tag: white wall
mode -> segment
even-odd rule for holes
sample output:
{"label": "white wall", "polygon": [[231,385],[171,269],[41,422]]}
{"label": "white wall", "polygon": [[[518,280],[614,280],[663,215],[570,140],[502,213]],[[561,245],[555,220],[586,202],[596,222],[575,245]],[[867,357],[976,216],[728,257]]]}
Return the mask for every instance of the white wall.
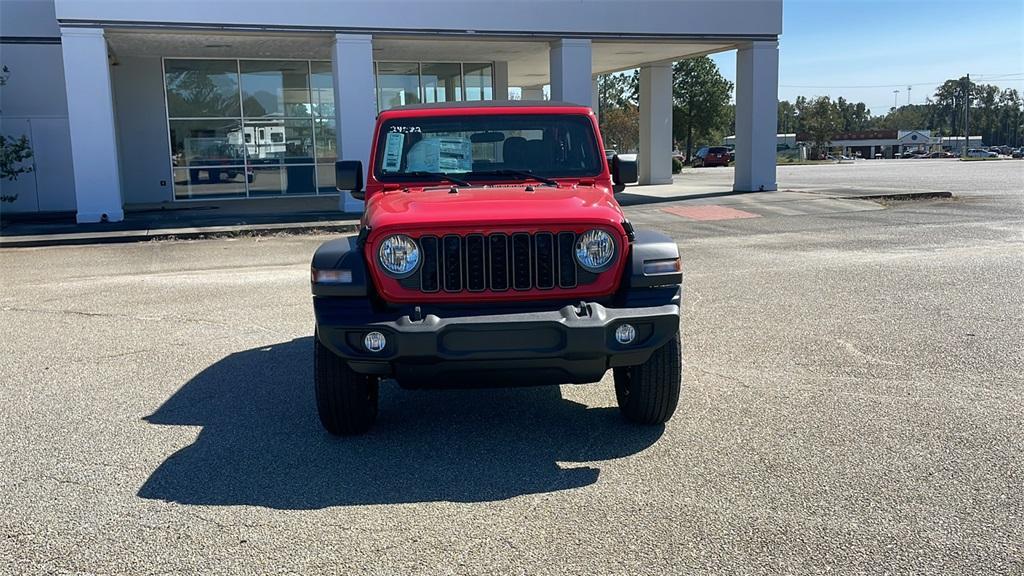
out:
{"label": "white wall", "polygon": [[[2,47],[2,63],[10,69],[9,83],[0,90],[0,133],[13,137],[28,136],[34,153],[31,163],[35,172],[21,175],[15,182],[6,181],[0,182],[5,195],[17,195],[17,201],[0,205],[0,210],[11,213],[44,211],[49,212],[73,211],[76,207],[71,159],[61,45],[49,43],[4,43]],[[4,28],[8,26],[9,5],[1,4]],[[24,31],[45,34],[43,27],[26,24]]]}
{"label": "white wall", "polygon": [[113,85],[122,191],[125,204],[152,203],[171,201],[173,197],[170,167],[170,151],[163,91],[162,65],[160,58],[136,58],[119,56],[116,66],[111,67],[111,80]]}
{"label": "white wall", "polygon": [[53,0],[0,0],[0,37],[59,37],[59,27],[56,21],[54,4]]}
{"label": "white wall", "polygon": [[780,34],[782,27],[782,0],[622,0],[614,2],[603,0],[517,0],[495,1],[469,0],[338,0],[331,2],[320,0],[300,0],[244,3],[225,0],[152,0],[145,2],[126,2],[122,0],[56,0],[56,12],[58,19],[97,22],[133,21],[140,22],[208,23],[311,27],[320,29],[377,30],[431,30],[476,31],[591,34],[742,35]]}

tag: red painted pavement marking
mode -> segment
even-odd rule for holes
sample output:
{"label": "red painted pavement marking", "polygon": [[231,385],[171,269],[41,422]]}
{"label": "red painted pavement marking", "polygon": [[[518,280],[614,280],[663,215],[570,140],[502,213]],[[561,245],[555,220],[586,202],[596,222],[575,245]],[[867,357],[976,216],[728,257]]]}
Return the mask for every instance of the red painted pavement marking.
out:
{"label": "red painted pavement marking", "polygon": [[758,218],[760,215],[719,205],[705,205],[703,206],[681,207],[670,207],[662,208],[661,210],[668,213],[694,220],[700,220],[704,221],[749,218]]}

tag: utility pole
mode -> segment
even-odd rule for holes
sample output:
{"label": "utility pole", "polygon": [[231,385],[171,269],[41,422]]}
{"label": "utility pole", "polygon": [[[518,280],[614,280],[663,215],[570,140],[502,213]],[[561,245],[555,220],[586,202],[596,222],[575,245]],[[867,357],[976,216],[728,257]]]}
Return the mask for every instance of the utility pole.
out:
{"label": "utility pole", "polygon": [[971,103],[970,85],[971,85],[969,73],[966,76],[966,82],[964,88],[964,100],[965,104],[964,108],[964,139],[963,156],[966,157],[969,146],[969,111]]}

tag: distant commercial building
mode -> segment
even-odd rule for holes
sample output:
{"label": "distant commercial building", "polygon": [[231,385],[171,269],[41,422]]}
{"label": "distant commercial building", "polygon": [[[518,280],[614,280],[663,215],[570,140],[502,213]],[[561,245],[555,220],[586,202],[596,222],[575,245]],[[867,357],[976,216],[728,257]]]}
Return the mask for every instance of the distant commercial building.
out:
{"label": "distant commercial building", "polygon": [[964,146],[964,136],[953,136],[937,137],[938,143],[946,150],[955,152],[959,152],[965,149],[980,148],[985,146],[981,135],[969,137],[967,147]]}
{"label": "distant commercial building", "polygon": [[[792,149],[797,147],[797,134],[793,133],[781,133],[776,135],[776,147],[778,151]],[[724,137],[723,144],[727,146],[735,146],[736,142],[736,136],[734,135]]]}
{"label": "distant commercial building", "polygon": [[[899,157],[903,152],[918,150],[928,150],[941,146],[944,150],[958,152],[962,149],[964,137],[941,137],[933,136],[930,130],[887,130],[871,130],[839,133],[832,138],[830,144],[832,148],[839,148],[847,155],[858,155],[865,158],[874,158],[878,156],[885,158]],[[796,139],[799,143],[808,144],[814,139],[807,133],[798,133]],[[982,146],[981,136],[970,136],[970,147]]]}

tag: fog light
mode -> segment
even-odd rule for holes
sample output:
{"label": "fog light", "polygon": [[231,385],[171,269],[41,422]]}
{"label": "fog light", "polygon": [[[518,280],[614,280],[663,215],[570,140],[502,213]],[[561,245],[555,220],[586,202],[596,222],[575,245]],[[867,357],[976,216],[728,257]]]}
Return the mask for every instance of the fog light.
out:
{"label": "fog light", "polygon": [[371,352],[380,352],[386,347],[386,338],[382,333],[374,331],[366,334],[364,338],[364,347]]}
{"label": "fog light", "polygon": [[634,327],[627,323],[628,324],[623,324],[617,327],[615,334],[616,340],[621,344],[629,344],[636,338],[636,331]]}

